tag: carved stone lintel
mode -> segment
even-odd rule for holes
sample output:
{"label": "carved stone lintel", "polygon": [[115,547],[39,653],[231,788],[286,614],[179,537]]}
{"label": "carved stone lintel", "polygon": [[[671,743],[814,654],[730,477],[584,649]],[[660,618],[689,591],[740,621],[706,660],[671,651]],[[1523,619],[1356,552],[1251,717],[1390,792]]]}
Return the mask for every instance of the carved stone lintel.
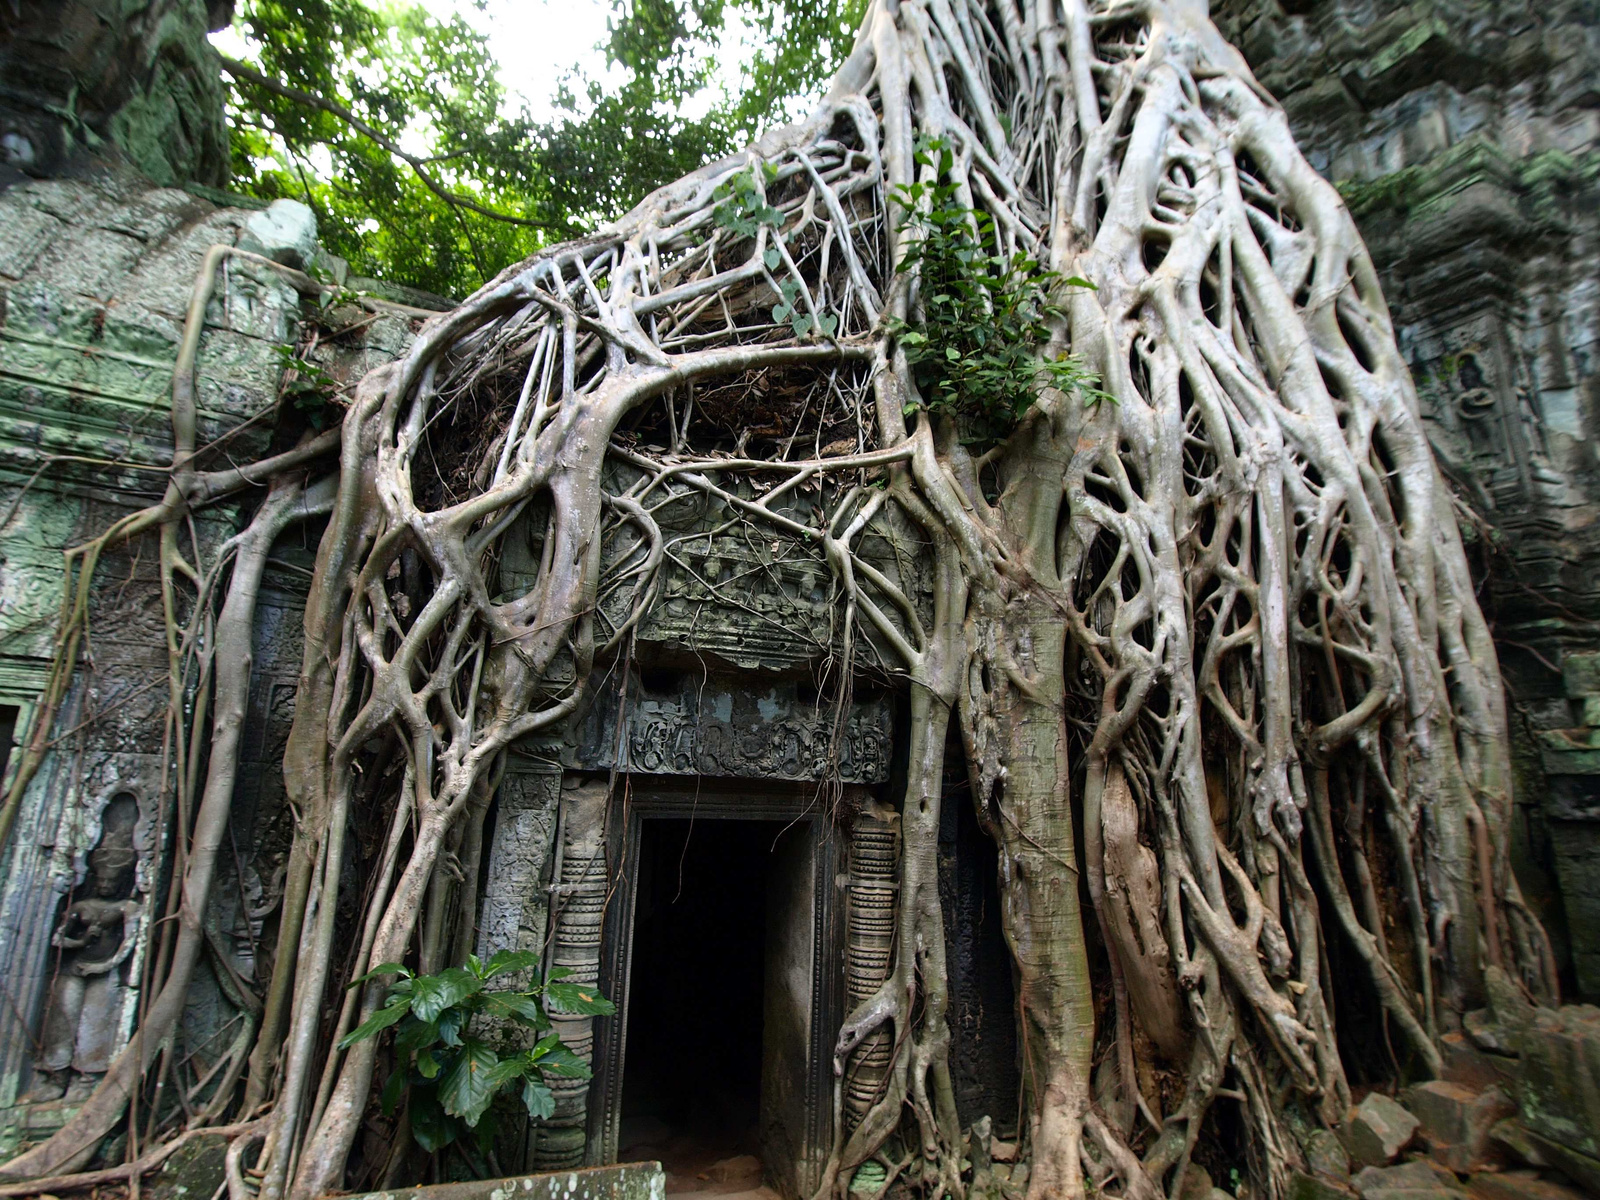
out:
{"label": "carved stone lintel", "polygon": [[620,705],[613,696],[601,697],[581,729],[574,762],[585,769],[618,769],[649,774],[692,775],[813,781],[834,775],[845,783],[878,783],[888,778],[892,741],[892,712],[885,702],[856,702],[838,723],[832,705],[801,700],[796,685],[776,682],[760,689],[724,687],[721,683],[687,675],[671,693],[627,697]]}

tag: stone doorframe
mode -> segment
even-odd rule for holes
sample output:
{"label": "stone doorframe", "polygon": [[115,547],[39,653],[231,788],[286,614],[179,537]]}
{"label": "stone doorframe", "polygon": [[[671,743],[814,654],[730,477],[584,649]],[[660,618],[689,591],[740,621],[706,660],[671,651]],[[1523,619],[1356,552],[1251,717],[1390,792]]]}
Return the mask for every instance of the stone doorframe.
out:
{"label": "stone doorframe", "polygon": [[807,1160],[824,1161],[832,1145],[832,1057],[836,1033],[843,1019],[844,914],[840,885],[844,864],[841,840],[814,783],[756,780],[634,776],[627,801],[611,805],[606,841],[611,892],[606,910],[599,980],[601,991],[616,1003],[617,1015],[596,1020],[593,1081],[589,1092],[587,1161],[592,1165],[614,1162],[618,1151],[636,887],[643,821],[647,818],[677,818],[787,821],[810,826],[814,850],[811,1003],[805,1086]]}

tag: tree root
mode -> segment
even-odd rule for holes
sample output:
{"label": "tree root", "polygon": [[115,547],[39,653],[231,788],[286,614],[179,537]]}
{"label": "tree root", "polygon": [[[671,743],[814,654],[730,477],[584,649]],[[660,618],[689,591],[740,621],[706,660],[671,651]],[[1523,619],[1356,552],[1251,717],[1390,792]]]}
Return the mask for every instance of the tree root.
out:
{"label": "tree root", "polygon": [[[1510,777],[1494,654],[1370,260],[1338,196],[1295,149],[1285,118],[1198,7],[1175,0],[1060,0],[1047,12],[953,0],[877,0],[818,114],[664,188],[593,237],[539,252],[424,329],[405,358],[363,380],[342,429],[338,478],[306,613],[305,657],[284,773],[299,823],[286,886],[280,944],[245,1088],[246,1107],[274,1097],[259,1158],[262,1200],[310,1200],[342,1186],[371,1097],[377,1041],[337,1051],[325,1027],[341,936],[361,947],[353,968],[413,956],[435,966],[468,949],[456,864],[479,860],[484,811],[512,743],[563,728],[597,666],[625,658],[686,549],[658,514],[690,498],[777,555],[803,557],[832,583],[830,631],[817,656],[843,713],[856,674],[890,675],[910,697],[895,938],[887,981],[847,1016],[836,1046],[835,1141],[817,1200],[843,1195],[858,1165],[877,1156],[928,1197],[964,1195],[964,1149],[948,1062],[948,973],[936,867],[944,749],[953,712],[980,822],[998,845],[1003,932],[1015,963],[1031,1200],[1178,1192],[1214,1103],[1242,1104],[1242,1156],[1258,1196],[1284,1195],[1295,1120],[1335,1124],[1350,1101],[1321,954],[1329,937],[1352,944],[1380,1003],[1428,1069],[1444,1013],[1482,995],[1479,940],[1529,982],[1549,979],[1548,951],[1490,837],[1509,821]],[[929,412],[896,335],[922,317],[904,208],[914,183],[946,183],[993,227],[1002,257],[1033,255],[1095,286],[1069,292],[1045,355],[1076,354],[1100,377],[1101,398],[1042,387],[1007,439],[973,458],[956,420]],[[357,933],[340,929],[336,899],[351,821],[373,813],[394,824]],[[202,826],[209,829],[235,755],[222,723],[237,686],[217,659]],[[1387,914],[1362,868],[1343,876],[1377,820],[1392,844],[1404,912]],[[844,1086],[864,1050],[886,1036],[892,1052],[864,1114],[847,1129]],[[1112,967],[1099,1004],[1079,897],[1082,875]],[[108,1128],[106,1106],[11,1169],[66,1162],[72,1137]],[[1095,1026],[1111,1021],[1117,1094],[1094,1096]],[[862,549],[910,527],[922,541],[913,570]],[[1416,963],[1394,962],[1378,932],[1390,917],[1410,928]],[[510,588],[501,567],[513,538],[539,565]],[[371,1014],[382,988],[352,990],[337,1028]],[[1159,1068],[1176,1085],[1148,1096],[1138,1080]],[[147,1043],[161,1038],[164,993],[145,1021]],[[950,149],[947,181],[927,153],[928,138]],[[127,1093],[143,1069],[132,1064],[104,1086]],[[182,979],[182,931],[167,979]]]}

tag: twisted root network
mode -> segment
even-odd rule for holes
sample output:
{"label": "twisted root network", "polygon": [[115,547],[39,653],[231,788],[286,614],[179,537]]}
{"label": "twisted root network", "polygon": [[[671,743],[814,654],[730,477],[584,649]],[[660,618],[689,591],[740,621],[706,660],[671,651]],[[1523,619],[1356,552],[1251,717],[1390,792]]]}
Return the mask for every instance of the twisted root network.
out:
{"label": "twisted root network", "polygon": [[[563,727],[597,662],[623,656],[684,548],[656,518],[686,496],[710,497],[743,528],[821,558],[831,579],[836,681],[868,665],[906,681],[911,716],[895,956],[885,985],[845,1020],[835,1061],[847,1077],[861,1041],[887,1030],[895,1051],[872,1106],[835,1144],[822,1193],[838,1192],[869,1158],[930,1194],[968,1190],[949,1065],[945,949],[935,863],[946,739],[959,737],[981,823],[998,844],[1004,932],[1015,961],[1031,1200],[1106,1190],[1143,1198],[1175,1190],[1213,1107],[1234,1105],[1258,1193],[1280,1196],[1301,1153],[1290,1126],[1338,1121],[1350,1099],[1326,955],[1335,943],[1375,999],[1368,1013],[1400,1058],[1435,1069],[1440,1018],[1473,1002],[1491,965],[1548,995],[1550,955],[1509,874],[1507,726],[1494,651],[1370,260],[1338,196],[1297,151],[1284,118],[1195,1],[874,0],[853,51],[816,115],[659,191],[619,223],[521,263],[423,331],[406,357],[359,385],[331,476],[283,458],[257,519],[199,580],[175,661],[211,680],[212,709],[188,720],[211,748],[187,859],[182,930],[142,1033],[68,1129],[7,1168],[17,1176],[70,1168],[154,1077],[204,941],[199,925],[232,791],[255,591],[273,536],[306,513],[326,513],[286,776],[301,825],[286,885],[276,972],[205,1121],[236,1117],[228,1167],[235,1200],[251,1194],[242,1163],[254,1153],[263,1197],[307,1200],[342,1184],[372,1091],[377,1040],[334,1052],[321,1013],[345,981],[333,895],[353,814],[380,813],[390,828],[350,973],[413,953],[437,968],[454,952],[445,912],[472,928],[457,864],[474,862],[505,749],[519,738]],[[900,189],[930,175],[915,148],[931,137],[949,148],[960,203],[993,218],[1001,244],[1096,285],[1072,292],[1046,355],[1077,354],[1111,401],[1044,389],[1006,442],[977,456],[925,410],[891,331],[919,315]],[[893,520],[921,538],[926,595],[862,548]],[[543,532],[535,582],[507,595],[498,576],[507,537],[532,521]],[[178,464],[162,530],[210,478]],[[378,1003],[377,985],[349,993],[334,1038]],[[755,189],[761,220],[726,220],[734,185]]]}

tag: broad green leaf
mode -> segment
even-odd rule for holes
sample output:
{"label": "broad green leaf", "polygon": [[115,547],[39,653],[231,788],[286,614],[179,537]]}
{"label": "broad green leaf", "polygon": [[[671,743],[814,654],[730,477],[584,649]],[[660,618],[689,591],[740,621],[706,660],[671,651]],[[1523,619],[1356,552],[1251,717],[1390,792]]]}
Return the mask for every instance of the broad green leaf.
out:
{"label": "broad green leaf", "polygon": [[414,974],[402,964],[390,962],[386,962],[378,965],[362,975],[352,980],[347,987],[353,987],[386,975],[398,975],[405,979],[411,978]]}
{"label": "broad green leaf", "polygon": [[538,965],[539,957],[535,952],[502,950],[494,954],[481,974],[481,978],[486,981],[492,979],[501,974],[534,968]]}
{"label": "broad green leaf", "polygon": [[587,1079],[592,1077],[591,1066],[568,1047],[554,1034],[543,1039],[523,1056],[529,1066],[543,1072],[570,1078]]}
{"label": "broad green leaf", "polygon": [[490,1070],[488,1075],[491,1086],[496,1093],[508,1082],[523,1078],[527,1070],[527,1063],[523,1055],[515,1055],[497,1062]]}
{"label": "broad green leaf", "polygon": [[597,989],[589,985],[562,981],[549,984],[546,990],[547,1003],[555,1011],[573,1015],[612,1015],[615,1011],[614,1005],[600,994]]}
{"label": "broad green leaf", "polygon": [[413,1018],[400,1027],[396,1039],[396,1049],[403,1054],[412,1053],[439,1041],[439,1029],[437,1023],[417,1021]]}
{"label": "broad green leaf", "polygon": [[777,268],[781,261],[781,255],[779,251],[775,249],[768,249],[763,256],[764,262],[769,270]]}
{"label": "broad green leaf", "polygon": [[425,1048],[418,1051],[415,1057],[415,1062],[418,1072],[427,1080],[433,1080],[438,1076],[441,1065],[432,1048]]}
{"label": "broad green leaf", "polygon": [[373,1036],[396,1023],[409,1012],[411,1003],[410,999],[404,999],[377,1011],[363,1023],[339,1041],[338,1049],[342,1050]]}
{"label": "broad green leaf", "polygon": [[477,1039],[466,1038],[452,1063],[442,1076],[439,1085],[439,1099],[446,1113],[459,1117],[470,1127],[474,1126],[492,1100],[496,1090],[490,1074],[500,1060],[492,1049]]}
{"label": "broad green leaf", "polygon": [[453,1047],[461,1044],[460,1032],[467,1022],[468,1014],[458,1007],[446,1010],[436,1022],[439,1039],[444,1045]]}
{"label": "broad green leaf", "polygon": [[543,1013],[536,999],[528,993],[508,992],[482,992],[482,998],[485,1004],[485,1010],[495,1015],[516,1019],[531,1024],[538,1024]]}
{"label": "broad green leaf", "polygon": [[525,1081],[522,1091],[522,1100],[530,1116],[536,1119],[549,1118],[554,1112],[554,1097],[548,1086],[541,1080],[529,1076]]}
{"label": "broad green leaf", "polygon": [[434,1021],[446,1009],[459,1003],[480,989],[483,983],[470,971],[456,966],[434,975],[417,977],[414,981],[411,1002],[413,1012],[421,1021]]}
{"label": "broad green leaf", "polygon": [[459,1136],[460,1124],[444,1111],[434,1087],[418,1087],[412,1089],[411,1102],[409,1110],[412,1135],[424,1152],[435,1153],[451,1143]]}

